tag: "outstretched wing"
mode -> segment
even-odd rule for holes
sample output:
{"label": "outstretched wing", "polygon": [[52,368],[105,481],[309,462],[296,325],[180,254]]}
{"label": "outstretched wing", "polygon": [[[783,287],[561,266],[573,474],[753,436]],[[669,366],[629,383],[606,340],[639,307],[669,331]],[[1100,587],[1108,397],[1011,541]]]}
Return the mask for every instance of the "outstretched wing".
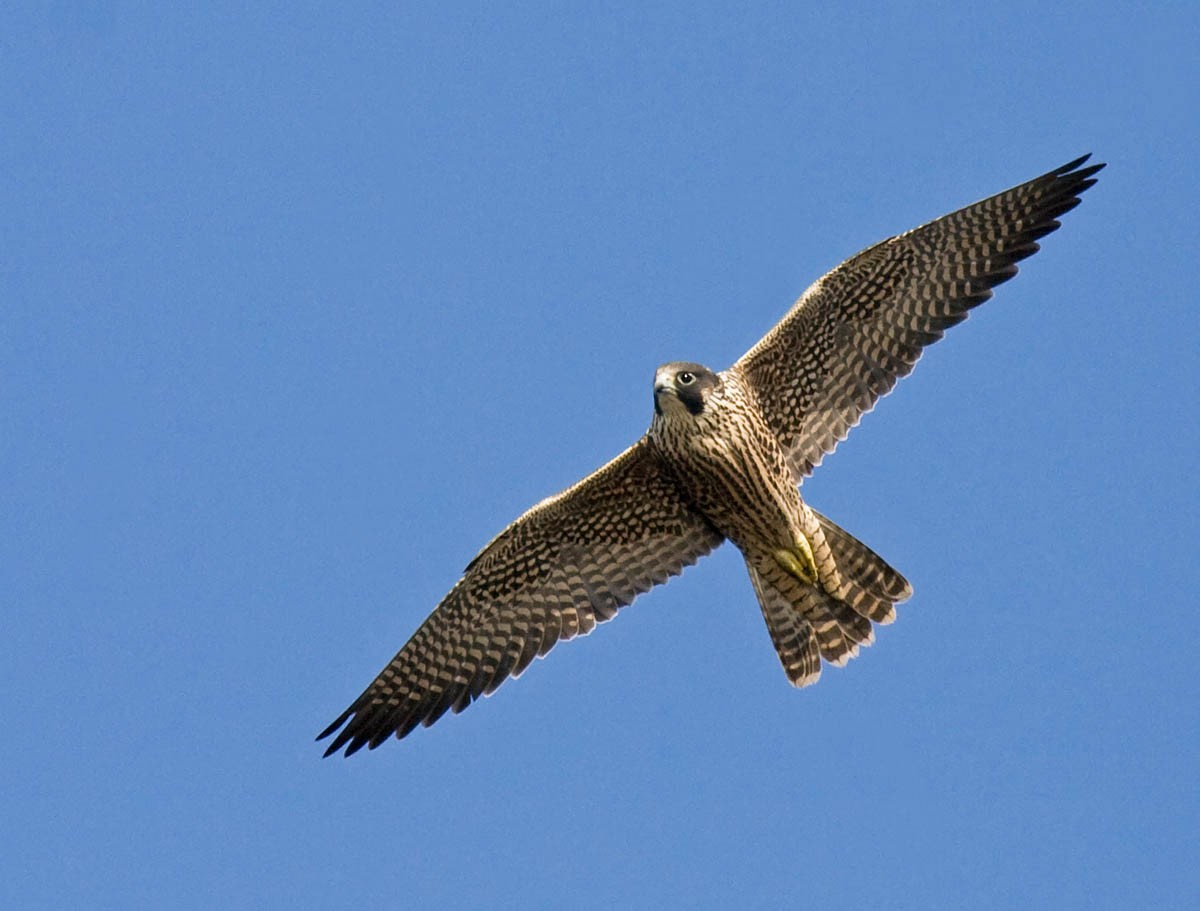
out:
{"label": "outstretched wing", "polygon": [[640,594],[673,576],[721,543],[724,537],[685,503],[645,437],[621,455],[569,489],[536,505],[499,534],[468,566],[463,577],[365,691],[318,739],[327,737],[345,725],[326,751],[327,756],[345,746],[347,756],[366,745],[373,749],[394,733],[402,738],[419,724],[429,726],[448,710],[459,712],[482,694],[491,694],[509,675],[518,676],[534,658],[545,655],[557,641],[588,633]]}
{"label": "outstretched wing", "polygon": [[1016,263],[1039,250],[1036,240],[1060,227],[1057,218],[1076,206],[1104,164],[1081,167],[1090,156],[1084,156],[1047,174],[866,249],[822,277],[805,292],[782,320],[730,369],[741,371],[756,393],[762,411],[783,445],[797,481],[811,472],[875,403],[912,369],[924,347],[940,339],[945,329],[965,319],[969,310],[991,297],[991,288],[1017,274]]}

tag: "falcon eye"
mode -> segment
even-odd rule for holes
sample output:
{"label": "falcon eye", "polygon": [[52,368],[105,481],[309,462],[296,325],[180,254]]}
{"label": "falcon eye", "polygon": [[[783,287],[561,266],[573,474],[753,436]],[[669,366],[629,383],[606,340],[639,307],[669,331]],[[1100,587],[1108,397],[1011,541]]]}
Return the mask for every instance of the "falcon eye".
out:
{"label": "falcon eye", "polygon": [[690,372],[686,371],[679,373],[677,378],[679,383],[684,386],[690,385],[694,382],[696,378],[694,374]]}

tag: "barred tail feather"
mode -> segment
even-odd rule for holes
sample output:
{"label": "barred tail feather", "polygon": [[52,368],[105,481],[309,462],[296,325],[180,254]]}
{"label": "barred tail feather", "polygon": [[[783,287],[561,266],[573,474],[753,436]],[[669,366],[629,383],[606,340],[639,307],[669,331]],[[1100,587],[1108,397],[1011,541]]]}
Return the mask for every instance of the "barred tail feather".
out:
{"label": "barred tail feather", "polygon": [[794,686],[803,687],[814,683],[819,679],[821,671],[821,659],[818,643],[813,627],[795,608],[790,600],[747,561],[747,567],[751,581],[757,595],[768,630],[786,675]]}
{"label": "barred tail feather", "polygon": [[831,593],[838,599],[846,602],[857,612],[875,622],[885,625],[895,621],[894,604],[904,601],[912,595],[912,588],[906,579],[875,552],[829,519],[813,510],[832,553],[842,583]]}
{"label": "barred tail feather", "polygon": [[841,667],[874,641],[872,621],[886,624],[895,619],[894,604],[912,595],[908,582],[873,551],[825,517],[816,514],[840,577],[835,588],[809,584],[789,573],[773,559],[760,560],[747,556],[746,565],[769,631],[785,673],[795,687],[811,685],[819,678],[822,660]]}

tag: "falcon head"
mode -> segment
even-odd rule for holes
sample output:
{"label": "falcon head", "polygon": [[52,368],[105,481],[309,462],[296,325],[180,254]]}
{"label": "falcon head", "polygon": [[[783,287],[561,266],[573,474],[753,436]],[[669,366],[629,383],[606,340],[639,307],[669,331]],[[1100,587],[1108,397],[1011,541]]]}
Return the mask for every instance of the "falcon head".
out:
{"label": "falcon head", "polygon": [[690,362],[670,362],[659,367],[656,372],[654,387],[655,411],[657,415],[678,416],[686,415],[697,416],[704,412],[706,398],[715,390],[720,388],[721,380],[714,372],[702,365]]}

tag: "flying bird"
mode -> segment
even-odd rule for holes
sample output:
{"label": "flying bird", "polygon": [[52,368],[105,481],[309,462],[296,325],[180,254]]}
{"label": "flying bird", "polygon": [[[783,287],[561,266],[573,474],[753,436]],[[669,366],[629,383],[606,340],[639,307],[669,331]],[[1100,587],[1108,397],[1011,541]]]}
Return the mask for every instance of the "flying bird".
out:
{"label": "flying bird", "polygon": [[823,661],[840,667],[874,639],[873,624],[888,624],[912,590],[905,578],[868,547],[803,501],[798,486],[897,381],[910,372],[923,350],[1018,271],[1016,263],[1039,250],[1038,239],[1060,227],[1058,218],[1076,206],[1104,164],[1085,165],[1085,156],[1039,177],[868,248],[842,263],[809,287],[774,328],[730,368],[717,372],[691,361],[666,363],[654,373],[654,411],[648,431],[626,451],[578,483],[530,508],[479,552],[444,599],[361,695],[317,739],[337,733],[325,756],[345,747],[346,756],[462,710],[565,640],[586,633],[729,539],[741,552],[773,644],[790,683],[801,688],[819,679]]}

